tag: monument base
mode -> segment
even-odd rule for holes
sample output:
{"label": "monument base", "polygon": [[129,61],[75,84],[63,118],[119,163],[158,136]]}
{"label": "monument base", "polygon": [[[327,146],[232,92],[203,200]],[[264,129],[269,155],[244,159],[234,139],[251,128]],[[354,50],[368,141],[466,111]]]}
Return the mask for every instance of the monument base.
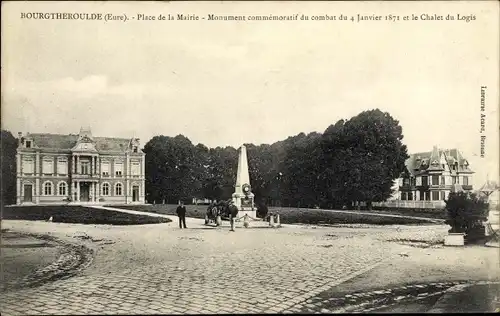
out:
{"label": "monument base", "polygon": [[253,219],[257,219],[257,217],[256,210],[240,210],[238,213],[237,217],[239,218],[245,216],[243,215],[247,215]]}

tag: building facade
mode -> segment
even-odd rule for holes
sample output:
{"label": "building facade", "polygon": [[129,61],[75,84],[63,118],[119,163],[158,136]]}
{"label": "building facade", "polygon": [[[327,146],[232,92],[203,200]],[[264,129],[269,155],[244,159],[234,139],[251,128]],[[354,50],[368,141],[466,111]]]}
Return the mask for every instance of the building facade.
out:
{"label": "building facade", "polygon": [[439,149],[435,145],[433,151],[413,154],[405,161],[406,168],[398,182],[399,186],[399,195],[398,199],[404,201],[442,201],[442,204],[447,199],[450,192],[457,189],[457,184],[463,191],[472,191],[472,176],[474,172],[470,168],[468,160],[462,155],[458,149],[451,149],[449,150]]}
{"label": "building facade", "polygon": [[139,147],[139,138],[121,138],[93,137],[90,128],[81,128],[79,134],[62,135],[58,134],[43,134],[29,133],[23,136],[20,132],[17,153],[17,204],[65,204],[69,203],[82,204],[86,203],[103,204],[117,204],[144,203],[145,187],[145,155]]}

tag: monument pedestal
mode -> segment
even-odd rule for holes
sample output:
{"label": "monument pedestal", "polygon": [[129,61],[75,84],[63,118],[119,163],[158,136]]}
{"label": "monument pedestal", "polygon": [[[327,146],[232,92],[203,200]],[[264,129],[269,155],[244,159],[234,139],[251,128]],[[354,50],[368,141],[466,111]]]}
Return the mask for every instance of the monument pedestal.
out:
{"label": "monument pedestal", "polygon": [[254,197],[253,193],[249,194],[248,196],[242,193],[234,193],[232,196],[234,204],[238,207],[239,212],[238,213],[238,218],[247,215],[254,219],[257,219],[256,210],[254,206]]}

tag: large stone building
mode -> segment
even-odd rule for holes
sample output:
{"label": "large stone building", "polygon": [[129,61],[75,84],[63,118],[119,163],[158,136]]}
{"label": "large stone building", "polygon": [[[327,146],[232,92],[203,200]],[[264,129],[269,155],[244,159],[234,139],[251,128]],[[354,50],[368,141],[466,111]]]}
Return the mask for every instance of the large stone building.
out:
{"label": "large stone building", "polygon": [[451,149],[449,150],[439,149],[435,145],[433,150],[429,152],[417,153],[410,156],[405,163],[406,169],[399,180],[399,199],[405,201],[444,201],[452,190],[460,189],[466,191],[472,191],[472,177],[473,173],[466,158],[462,155],[458,149]]}
{"label": "large stone building", "polygon": [[93,137],[89,128],[81,128],[79,135],[73,134],[68,135],[29,133],[25,135],[19,134],[19,142],[17,152],[17,204],[47,204],[86,203],[116,204],[133,203],[144,203],[145,181],[145,155],[139,147],[139,139],[133,138],[128,139],[124,138]]}

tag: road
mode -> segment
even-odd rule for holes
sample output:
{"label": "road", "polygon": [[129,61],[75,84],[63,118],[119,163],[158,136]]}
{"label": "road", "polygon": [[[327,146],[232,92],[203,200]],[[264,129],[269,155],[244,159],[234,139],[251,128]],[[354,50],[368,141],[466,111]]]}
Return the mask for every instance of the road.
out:
{"label": "road", "polygon": [[37,234],[46,234],[67,242],[81,244],[93,250],[95,255],[92,264],[75,276],[38,286],[0,293],[0,309],[2,315],[37,314],[116,314],[146,313],[150,314],[219,313],[290,313],[312,309],[319,312],[324,308],[310,303],[322,294],[376,268],[401,257],[402,252],[408,251],[408,246],[386,240],[441,238],[447,231],[447,226],[394,226],[353,228],[286,225],[280,229],[270,229],[261,223],[245,230],[238,222],[236,232],[230,232],[227,223],[221,228],[205,227],[201,219],[187,218],[188,229],[179,229],[176,221],[171,223],[133,226],[86,225],[44,222],[4,221],[2,227],[15,231]]}

